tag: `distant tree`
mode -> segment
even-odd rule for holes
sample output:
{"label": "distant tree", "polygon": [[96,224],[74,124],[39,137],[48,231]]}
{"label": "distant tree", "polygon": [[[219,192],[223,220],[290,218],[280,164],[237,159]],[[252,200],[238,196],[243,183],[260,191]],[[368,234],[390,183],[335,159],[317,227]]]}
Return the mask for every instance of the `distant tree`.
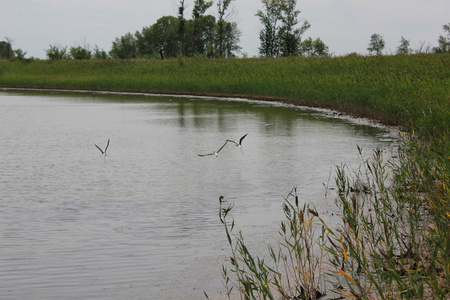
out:
{"label": "distant tree", "polygon": [[107,59],[108,57],[108,56],[107,52],[102,49],[101,51],[97,45],[95,45],[95,47],[93,49],[92,58],[99,59]]}
{"label": "distant tree", "polygon": [[280,17],[281,21],[281,25],[279,29],[280,50],[282,56],[289,56],[298,55],[299,53],[301,38],[302,34],[308,29],[312,26],[306,20],[300,28],[294,28],[298,23],[298,15],[300,14],[300,10],[296,10],[297,0],[286,0],[281,2],[281,12]]}
{"label": "distant tree", "polygon": [[207,9],[211,7],[214,1],[196,0],[194,2],[194,7],[192,12],[193,24],[192,50],[193,54],[200,53],[204,54],[204,44],[202,40],[200,40],[202,36],[202,32],[201,28],[202,22],[201,22]]}
{"label": "distant tree", "polygon": [[373,34],[370,41],[369,46],[367,49],[370,53],[374,53],[377,55],[381,55],[383,50],[385,46],[385,42],[383,38],[380,34]]}
{"label": "distant tree", "polygon": [[407,40],[402,36],[400,41],[400,45],[397,48],[397,54],[411,54],[413,50],[410,48],[410,44],[409,40]]}
{"label": "distant tree", "polygon": [[[203,4],[202,8],[196,8],[196,17],[191,20],[184,20],[184,27],[183,42],[180,41],[180,17],[166,16],[158,19],[156,23],[148,27],[144,27],[141,31],[136,31],[134,35],[130,33],[114,40],[111,51],[108,53],[114,58],[133,58],[137,57],[156,58],[162,57],[167,58],[179,56],[181,54],[186,55],[200,55],[210,57],[228,57],[235,56],[235,53],[241,49],[238,45],[241,33],[236,23],[225,21],[225,15],[223,15],[222,22],[216,22],[216,18],[211,15],[201,15],[211,3],[207,2],[197,2],[198,5]],[[219,35],[219,23],[222,25],[222,35]],[[222,12],[225,13],[227,7],[222,7]]]}
{"label": "distant tree", "polygon": [[300,49],[301,55],[308,56],[328,56],[330,55],[328,46],[319,38],[318,38],[314,40],[310,37],[302,41],[300,45]]}
{"label": "distant tree", "polygon": [[256,14],[259,18],[263,26],[263,28],[260,32],[259,36],[260,40],[260,44],[259,51],[261,55],[268,56],[278,56],[279,54],[280,45],[278,37],[278,23],[280,19],[281,9],[281,0],[262,0],[263,7],[264,11],[259,9]]}
{"label": "distant tree", "polygon": [[201,27],[203,31],[204,43],[205,50],[206,54],[206,56],[210,58],[215,57],[215,40],[217,29],[217,25],[215,17],[211,15],[206,15],[208,16],[204,16],[201,20],[202,24]]}
{"label": "distant tree", "polygon": [[450,23],[443,25],[443,29],[446,33],[447,31],[447,36],[440,35],[438,41],[439,46],[438,47],[434,47],[433,50],[436,53],[443,53],[450,52]]}
{"label": "distant tree", "polygon": [[26,51],[25,53],[22,49],[18,48],[20,49],[14,49],[13,52],[14,56],[20,61],[24,59],[26,54],[28,53]]}
{"label": "distant tree", "polygon": [[92,55],[91,51],[84,47],[78,46],[77,47],[73,46],[71,48],[70,46],[69,53],[71,58],[79,60],[85,59],[89,59],[93,56]]}
{"label": "distant tree", "polygon": [[218,15],[219,17],[217,22],[218,28],[218,47],[219,57],[224,57],[225,49],[225,37],[227,34],[227,28],[226,13],[230,5],[233,0],[218,0]]}
{"label": "distant tree", "polygon": [[186,21],[184,17],[185,5],[185,0],[180,0],[180,3],[178,9],[178,21],[179,19],[178,26],[179,27],[178,30],[180,43],[181,45],[180,46],[181,54],[184,55],[186,54],[184,50],[184,46],[186,26]]}
{"label": "distant tree", "polygon": [[11,55],[13,52],[11,45],[12,44],[7,41],[0,41],[0,58],[3,59],[9,59]]}
{"label": "distant tree", "polygon": [[46,50],[45,49],[47,58],[52,60],[61,59],[68,59],[69,57],[67,51],[67,46],[62,47],[55,45],[50,45],[50,48]]}
{"label": "distant tree", "polygon": [[165,57],[174,57],[178,55],[180,47],[179,42],[179,38],[178,25],[179,19],[172,16],[164,16],[157,20],[157,22],[149,27],[144,27],[141,32],[136,32],[135,37],[139,56],[144,57],[158,57],[160,50],[163,51]]}
{"label": "distant tree", "polygon": [[300,48],[301,38],[305,31],[310,28],[310,24],[306,20],[300,28],[296,28],[300,11],[295,9],[297,2],[296,0],[262,0],[264,11],[260,10],[255,14],[260,18],[263,28],[260,32],[260,45],[259,50],[261,55],[270,56],[291,56],[300,54]]}
{"label": "distant tree", "polygon": [[240,40],[240,37],[241,33],[236,22],[225,22],[225,27],[223,45],[223,56],[226,57],[232,57],[234,56],[234,52],[237,52],[241,50],[241,48],[238,44]]}
{"label": "distant tree", "polygon": [[110,52],[111,57],[115,58],[124,59],[136,58],[138,53],[137,49],[137,45],[136,38],[130,33],[128,33],[123,36],[119,38],[116,38],[113,42],[112,48]]}

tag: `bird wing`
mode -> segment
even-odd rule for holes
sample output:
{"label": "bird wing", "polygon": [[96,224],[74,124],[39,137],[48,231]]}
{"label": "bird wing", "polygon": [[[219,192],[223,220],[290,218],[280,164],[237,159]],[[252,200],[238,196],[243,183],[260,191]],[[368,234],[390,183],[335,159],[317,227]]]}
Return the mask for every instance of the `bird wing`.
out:
{"label": "bird wing", "polygon": [[227,140],[227,142],[231,142],[235,144],[236,146],[240,145],[238,143],[232,140]]}
{"label": "bird wing", "polygon": [[109,146],[110,140],[109,138],[104,152],[106,153],[107,150]]}
{"label": "bird wing", "polygon": [[215,152],[218,153],[225,147],[225,146],[228,142],[228,139],[220,149]]}
{"label": "bird wing", "polygon": [[205,156],[215,155],[215,153],[210,153],[206,154],[199,154],[197,155],[202,157]]}
{"label": "bird wing", "polygon": [[94,143],[94,144],[101,153],[104,154],[104,152],[99,146]]}
{"label": "bird wing", "polygon": [[239,143],[240,144],[241,144],[243,140],[248,134],[249,133],[246,134],[240,138]]}

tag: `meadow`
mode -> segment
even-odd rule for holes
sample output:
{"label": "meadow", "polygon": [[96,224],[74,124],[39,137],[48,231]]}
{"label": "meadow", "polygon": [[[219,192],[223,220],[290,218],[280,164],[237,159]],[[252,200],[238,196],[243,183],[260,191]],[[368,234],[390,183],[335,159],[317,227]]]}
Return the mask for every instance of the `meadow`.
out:
{"label": "meadow", "polygon": [[[331,282],[334,292],[341,296],[359,299],[448,299],[450,292],[450,154],[450,54],[417,54],[416,55],[372,56],[351,55],[344,57],[312,58],[299,57],[281,58],[252,58],[218,59],[186,58],[162,60],[48,60],[14,61],[0,60],[0,87],[100,90],[107,91],[205,95],[269,100],[309,106],[334,109],[355,116],[368,118],[398,127],[403,139],[397,160],[385,162],[381,153],[374,151],[373,157],[361,159],[361,169],[355,174],[341,166],[336,168],[335,182],[339,193],[336,202],[343,218],[339,230],[330,228],[322,220],[312,206],[300,205],[294,188],[285,199],[285,219],[280,226],[281,241],[277,248],[270,248],[272,263],[252,255],[245,245],[242,233],[233,233],[234,223],[231,219],[232,204],[221,201],[220,216],[231,249],[230,266],[223,268],[225,284],[230,292],[234,289],[244,299],[264,298],[273,300],[276,294],[286,299],[316,299],[324,293],[322,287],[325,281]],[[231,282],[227,273],[232,271],[236,279]]]}

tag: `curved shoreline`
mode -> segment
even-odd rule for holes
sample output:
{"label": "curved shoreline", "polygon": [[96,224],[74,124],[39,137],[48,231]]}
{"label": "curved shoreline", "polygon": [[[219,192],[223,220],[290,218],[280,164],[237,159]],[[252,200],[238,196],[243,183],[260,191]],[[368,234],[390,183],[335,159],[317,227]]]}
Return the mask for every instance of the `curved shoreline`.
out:
{"label": "curved shoreline", "polygon": [[384,129],[393,133],[397,133],[402,131],[401,127],[383,123],[383,122],[366,117],[352,115],[340,110],[305,104],[298,104],[297,101],[283,99],[272,97],[248,97],[244,95],[234,95],[199,93],[181,93],[175,92],[163,93],[140,91],[116,91],[106,90],[86,89],[39,88],[17,87],[0,87],[0,90],[9,91],[7,90],[18,91],[28,91],[59,92],[88,93],[118,95],[145,96],[175,97],[186,98],[193,97],[207,100],[210,99],[214,99],[230,101],[238,101],[251,102],[256,101],[273,105],[290,106],[294,108],[307,109],[323,113],[332,118],[337,118],[349,121],[356,124],[365,125]]}

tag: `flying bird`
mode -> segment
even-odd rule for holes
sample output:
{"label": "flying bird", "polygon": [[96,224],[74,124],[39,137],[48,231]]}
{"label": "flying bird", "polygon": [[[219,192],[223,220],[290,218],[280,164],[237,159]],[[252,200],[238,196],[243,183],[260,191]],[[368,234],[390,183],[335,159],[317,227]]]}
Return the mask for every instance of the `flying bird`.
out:
{"label": "flying bird", "polygon": [[242,142],[244,138],[248,135],[248,133],[246,134],[240,138],[239,143],[236,142],[232,140],[227,140],[227,142],[231,142],[235,144],[237,147],[242,148]]}
{"label": "flying bird", "polygon": [[219,154],[219,153],[225,146],[228,142],[227,140],[224,145],[223,143],[223,146],[219,149],[218,150],[211,153],[205,154],[198,154],[198,156],[208,156],[215,155],[216,157],[217,158]]}
{"label": "flying bird", "polygon": [[107,154],[106,153],[107,150],[110,142],[110,139],[108,139],[107,144],[105,148],[105,150],[102,150],[99,146],[94,143],[94,144],[97,148],[102,154],[102,156],[106,157]]}

